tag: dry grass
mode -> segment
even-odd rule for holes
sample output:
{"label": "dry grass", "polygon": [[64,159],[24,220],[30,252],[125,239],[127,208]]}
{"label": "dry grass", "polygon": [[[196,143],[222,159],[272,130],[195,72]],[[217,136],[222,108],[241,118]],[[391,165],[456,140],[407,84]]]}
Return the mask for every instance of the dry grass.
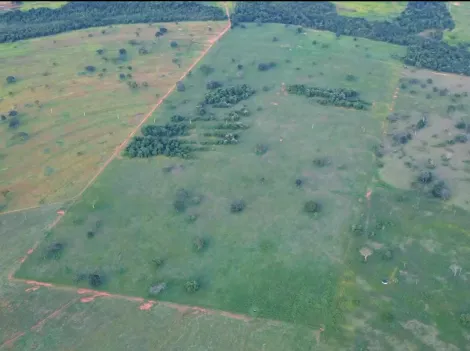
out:
{"label": "dry grass", "polygon": [[[0,114],[8,114],[9,110],[15,109],[19,114],[20,126],[15,129],[9,128],[7,120],[0,124],[1,153],[2,165],[0,172],[0,202],[4,211],[67,199],[79,192],[91,176],[150,109],[160,96],[167,92],[181,74],[224,27],[225,22],[165,24],[169,32],[157,41],[154,34],[159,26],[137,25],[114,26],[102,34],[102,27],[0,46],[1,86]],[[149,85],[133,91],[117,77],[121,73],[131,73],[135,81],[141,84],[146,81]],[[125,48],[128,53],[126,62],[112,63],[112,59],[118,57],[119,48]],[[82,74],[86,65],[96,66],[95,74]],[[18,78],[15,84],[6,84],[5,79],[9,74]],[[104,56],[109,58],[107,63],[96,53],[96,49],[104,49]],[[18,139],[19,132],[27,133],[29,137],[25,143]],[[149,50],[149,55],[139,55],[138,50],[142,46]],[[169,43],[172,39],[179,43],[178,49],[171,49]],[[128,43],[134,38],[140,44],[132,46]],[[97,76],[104,68],[103,77]],[[172,62],[177,57],[179,64]],[[133,66],[131,71],[126,66]]]}

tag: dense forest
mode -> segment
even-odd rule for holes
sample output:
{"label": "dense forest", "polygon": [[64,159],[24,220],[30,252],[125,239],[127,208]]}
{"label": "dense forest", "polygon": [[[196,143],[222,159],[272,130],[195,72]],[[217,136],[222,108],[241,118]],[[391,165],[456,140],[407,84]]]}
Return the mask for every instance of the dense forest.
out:
{"label": "dense forest", "polygon": [[169,2],[159,1],[143,2],[125,1],[121,2],[109,1],[102,1],[84,2],[72,1],[60,8],[55,9],[41,8],[24,11],[17,10],[0,13],[0,42],[11,42],[31,38],[56,34],[73,30],[116,24],[144,23],[163,22],[221,20],[226,19],[226,14],[221,8],[196,2],[175,1]]}
{"label": "dense forest", "polygon": [[[330,2],[272,2],[260,1],[258,2],[238,2],[232,17],[232,24],[234,28],[243,22],[272,23],[279,23],[296,25],[334,32],[338,36],[345,35],[359,37],[401,45],[405,45],[409,48],[403,62],[407,64],[439,71],[470,75],[470,54],[465,45],[457,46],[452,46],[442,41],[442,31],[446,29],[453,29],[455,24],[444,2],[408,2],[406,9],[396,18],[390,21],[371,21],[361,18],[342,16],[337,13],[335,5]],[[428,37],[418,34],[429,30]]]}

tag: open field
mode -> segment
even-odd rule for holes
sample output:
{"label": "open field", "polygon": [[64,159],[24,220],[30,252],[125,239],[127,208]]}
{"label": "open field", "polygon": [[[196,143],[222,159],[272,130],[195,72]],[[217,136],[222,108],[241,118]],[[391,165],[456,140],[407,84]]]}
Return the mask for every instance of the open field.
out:
{"label": "open field", "polygon": [[[0,46],[1,74],[3,81],[1,88],[0,112],[6,119],[0,125],[2,170],[0,174],[1,204],[3,211],[63,200],[76,195],[99,167],[161,97],[219,33],[226,23],[190,23],[164,24],[169,32],[157,40],[154,35],[158,29],[158,25],[125,25],[108,28],[96,28]],[[8,76],[15,76],[16,82],[8,85],[4,79]],[[177,41],[178,47],[174,49],[170,47],[170,41]],[[19,115],[15,117],[8,116],[13,109]],[[134,81],[140,86],[136,88],[128,86]],[[10,124],[12,119],[19,121],[19,125]],[[92,72],[86,72],[86,66],[92,66]],[[118,49],[125,49],[126,53],[121,55]],[[102,55],[96,52],[101,49]]]}
{"label": "open field", "polygon": [[[72,208],[39,248],[20,269],[18,276],[68,285],[94,271],[102,273],[106,280],[100,289],[122,294],[149,297],[149,287],[163,281],[168,285],[157,299],[230,311],[247,315],[307,325],[315,329],[325,325],[328,333],[333,333],[341,324],[346,304],[338,284],[344,268],[341,263],[348,243],[350,223],[361,213],[364,195],[376,169],[372,147],[380,140],[381,122],[386,117],[399,76],[401,64],[390,60],[390,54],[402,54],[402,48],[366,40],[336,39],[334,34],[311,31],[304,35],[280,25],[265,25],[260,29],[252,25],[248,29],[231,31],[205,58],[204,63],[215,70],[209,76],[203,75],[200,64],[184,82],[186,91],[174,93],[155,114],[155,120],[162,124],[175,114],[186,116],[193,114],[195,105],[202,99],[207,79],[221,81],[226,85],[246,83],[257,91],[254,97],[243,101],[252,115],[245,120],[251,127],[243,132],[238,145],[215,146],[213,151],[199,152],[195,159],[186,160],[159,158],[144,160],[122,158],[113,161],[97,181]],[[304,97],[285,94],[282,83],[335,88],[345,87],[358,90],[362,99],[371,102],[370,110],[362,111],[321,105]],[[176,213],[172,203],[179,188],[186,189],[200,201],[183,213]],[[53,242],[63,242],[64,250],[59,260],[43,260],[44,254]],[[204,142],[211,123],[196,122],[190,139]],[[302,212],[307,199],[321,202],[322,211],[315,217]],[[242,198],[246,203],[246,210],[237,214],[230,213],[230,202]],[[200,291],[189,295],[184,288],[185,282],[194,279],[201,283]],[[257,69],[258,63],[272,61],[275,57],[276,67],[262,72]],[[193,241],[200,236],[206,245],[200,252],[194,252]],[[257,143],[267,144],[267,152],[261,156],[254,153]],[[211,108],[211,112],[221,119],[228,110]],[[318,158],[330,160],[323,167],[315,166],[313,160]],[[295,178],[302,179],[303,187],[296,187]],[[153,259],[162,259],[163,265],[156,267]],[[76,286],[87,287],[87,281],[78,281]],[[94,231],[98,221],[99,229],[89,237],[87,231]],[[164,168],[172,166],[172,171],[164,173]]]}
{"label": "open field", "polygon": [[[187,126],[189,132],[172,138],[193,150],[188,159],[163,157],[140,158],[116,157],[74,204],[47,205],[38,209],[0,216],[0,238],[8,249],[0,258],[3,273],[0,277],[0,349],[26,350],[76,349],[131,350],[136,349],[191,350],[467,350],[470,339],[470,305],[467,298],[470,279],[469,183],[470,83],[467,77],[406,68],[393,57],[404,55],[404,47],[316,31],[298,32],[294,26],[248,24],[227,33],[148,119],[147,125]],[[341,107],[341,94],[334,90],[334,101],[301,89],[293,89],[293,84],[332,89],[347,88],[359,92],[358,109]],[[244,84],[255,90],[229,107],[213,107],[211,100],[236,96],[228,90],[211,89],[218,83],[224,88]],[[308,200],[315,200],[314,213],[304,210]],[[135,154],[156,151],[148,143]],[[160,136],[163,152],[173,152]],[[54,220],[54,212],[62,208],[67,212]]]}
{"label": "open field", "polygon": [[[8,273],[18,266],[20,260],[32,246],[36,242],[43,240],[44,234],[53,221],[59,206],[55,205],[8,215],[0,216],[0,239],[8,250],[3,250],[0,259],[2,270],[0,277],[0,350],[58,350],[62,349],[89,350],[96,349],[98,344],[100,350],[129,350],[142,349],[165,350],[263,350],[304,350],[316,344],[315,334],[311,329],[283,323],[275,323],[256,320],[249,322],[217,314],[209,314],[204,312],[157,304],[148,309],[141,309],[143,302],[114,298],[102,298],[88,299],[89,293],[79,293],[74,289],[56,289],[7,280]],[[320,345],[317,350],[324,350]]]}
{"label": "open field", "polygon": [[390,20],[399,15],[406,7],[407,2],[382,1],[370,2],[360,2],[346,1],[344,2],[333,2],[336,6],[338,13],[345,16],[358,17],[362,17],[371,20]]}
{"label": "open field", "polygon": [[470,31],[469,23],[468,19],[470,14],[470,4],[467,2],[448,2],[449,10],[455,23],[455,28],[451,31],[444,31],[444,40],[450,44],[455,45],[461,42],[470,42]]}
{"label": "open field", "polygon": [[23,1],[20,7],[21,11],[27,11],[32,9],[41,8],[58,8],[63,6],[68,3],[66,2],[68,1],[53,1],[55,2],[49,1]]}

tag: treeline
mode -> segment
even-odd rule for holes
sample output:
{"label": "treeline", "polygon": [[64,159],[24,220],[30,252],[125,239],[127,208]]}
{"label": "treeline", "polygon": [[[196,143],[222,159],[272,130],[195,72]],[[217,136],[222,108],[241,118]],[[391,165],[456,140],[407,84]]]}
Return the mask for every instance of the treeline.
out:
{"label": "treeline", "polygon": [[[407,64],[438,71],[470,75],[470,54],[465,46],[452,46],[442,41],[442,30],[447,29],[453,29],[455,24],[444,2],[408,2],[406,9],[396,18],[390,21],[369,21],[364,18],[342,16],[337,13],[335,5],[329,2],[272,2],[260,1],[258,2],[237,2],[232,18],[232,26],[235,27],[243,22],[272,23],[279,23],[296,25],[334,32],[338,36],[345,35],[387,42],[408,47],[407,53],[404,60]],[[425,31],[430,31],[428,38],[417,34]]]}
{"label": "treeline", "polygon": [[340,88],[338,89],[333,89],[313,87],[308,87],[302,84],[295,84],[293,85],[288,85],[286,89],[288,93],[292,94],[301,95],[311,98],[319,98],[315,101],[323,105],[331,105],[339,107],[350,108],[361,110],[367,109],[370,103],[360,99],[358,92],[353,90]]}
{"label": "treeline", "polygon": [[174,1],[170,2],[158,1],[141,2],[127,1],[120,2],[112,1],[102,1],[84,2],[72,1],[60,8],[55,9],[41,8],[24,11],[17,10],[0,13],[0,42],[12,42],[25,39],[51,35],[73,30],[118,24],[187,21],[197,21],[220,20],[226,19],[226,14],[221,8],[196,2]]}

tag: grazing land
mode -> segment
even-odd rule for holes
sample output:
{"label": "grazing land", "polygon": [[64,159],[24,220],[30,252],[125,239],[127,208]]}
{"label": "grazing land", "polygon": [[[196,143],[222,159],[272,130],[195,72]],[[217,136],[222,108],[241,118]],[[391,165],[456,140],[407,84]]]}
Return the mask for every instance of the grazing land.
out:
{"label": "grazing land", "polygon": [[[88,287],[87,277],[94,272],[104,278],[98,288],[117,293],[147,297],[152,296],[158,284],[166,283],[157,299],[212,308],[310,326],[315,329],[322,325],[332,329],[340,324],[344,312],[338,284],[342,271],[341,262],[348,239],[344,234],[361,211],[362,204],[358,200],[364,196],[375,169],[373,147],[376,143],[398,79],[401,65],[390,60],[390,53],[403,54],[403,48],[361,39],[345,38],[338,39],[331,33],[309,31],[305,33],[279,25],[263,25],[263,30],[252,25],[228,33],[183,83],[186,90],[173,93],[151,123],[163,124],[176,115],[194,117],[190,135],[182,138],[195,147],[194,156],[188,160],[160,157],[145,160],[124,158],[114,161],[97,180],[20,269],[17,276],[63,284],[75,284],[80,287]],[[203,98],[209,81],[216,81],[225,86],[245,84],[254,89],[255,94],[230,108],[206,107],[209,120],[197,119],[196,107]],[[366,111],[327,104],[288,92],[289,86],[296,84],[336,89],[347,88],[360,92],[361,99],[370,103]],[[210,143],[226,117],[244,106],[250,115],[238,120],[250,128],[224,133],[239,134],[239,143]],[[59,259],[43,259],[53,243],[64,243]],[[188,293],[188,283],[196,282],[195,293]],[[310,200],[319,204],[318,211],[306,205]],[[230,142],[231,137],[223,134],[222,139]],[[238,208],[238,201],[242,201],[246,208]],[[343,50],[349,50],[349,57],[342,55]]]}
{"label": "grazing land", "polygon": [[[140,349],[209,350],[467,350],[470,337],[470,304],[467,297],[470,279],[470,185],[469,54],[461,34],[463,19],[453,15],[459,3],[409,2],[401,15],[396,2],[370,4],[351,2],[358,12],[338,14],[333,3],[245,2],[234,6],[230,32],[224,23],[207,23],[193,39],[192,23],[157,26],[140,25],[117,43],[102,42],[107,35],[124,34],[126,26],[90,30],[44,39],[8,45],[2,51],[13,72],[5,75],[6,99],[34,93],[21,77],[29,68],[14,68],[38,48],[43,52],[79,42],[88,44],[67,57],[84,56],[67,74],[81,80],[84,99],[55,105],[52,97],[44,108],[40,100],[7,108],[2,127],[8,137],[3,160],[18,146],[33,165],[44,139],[61,146],[68,134],[33,134],[33,110],[46,121],[59,107],[59,119],[63,110],[77,116],[70,130],[89,130],[74,141],[92,134],[103,135],[101,125],[75,111],[92,102],[91,112],[108,103],[111,112],[102,125],[105,132],[128,111],[122,134],[109,149],[92,145],[79,157],[103,153],[98,174],[92,166],[62,172],[89,181],[71,201],[0,215],[0,241],[8,249],[0,255],[0,349],[47,350],[64,348],[118,350]],[[38,56],[51,63],[48,73],[63,67],[59,50],[56,56]],[[211,14],[221,2],[199,2],[200,16]],[[164,71],[155,71],[162,61],[149,65],[148,58],[169,52]],[[187,72],[171,75],[166,89],[158,90],[172,64]],[[14,206],[14,191],[2,189],[4,208]],[[204,49],[205,40],[212,41],[194,66],[184,61]],[[38,73],[29,79],[38,87],[52,75]],[[108,85],[94,85],[107,79],[119,95],[101,93]],[[128,101],[146,106],[146,115],[138,115]],[[68,84],[54,86],[59,93],[73,93]],[[25,166],[13,176],[32,178]],[[52,165],[44,174],[55,175]],[[74,16],[73,5],[65,13]],[[172,11],[184,3],[170,5]],[[233,2],[223,4],[228,11]]]}
{"label": "grazing land", "polygon": [[360,2],[347,1],[343,2],[334,2],[338,13],[345,16],[368,18],[368,20],[391,20],[405,10],[407,2],[397,2],[391,1],[387,2],[383,1],[371,2]]}
{"label": "grazing land", "polygon": [[[178,24],[164,24],[168,32],[159,38],[154,37],[160,25],[124,25],[83,30],[56,36],[0,45],[0,56],[2,61],[1,76],[2,76],[0,110],[2,117],[0,124],[2,169],[0,175],[0,204],[4,211],[64,200],[77,194],[100,166],[145,116],[159,98],[164,95],[190,65],[220,32],[226,23],[220,22],[187,22]],[[16,78],[14,83],[5,82],[8,75]],[[178,44],[176,48],[171,47],[172,40]]]}

